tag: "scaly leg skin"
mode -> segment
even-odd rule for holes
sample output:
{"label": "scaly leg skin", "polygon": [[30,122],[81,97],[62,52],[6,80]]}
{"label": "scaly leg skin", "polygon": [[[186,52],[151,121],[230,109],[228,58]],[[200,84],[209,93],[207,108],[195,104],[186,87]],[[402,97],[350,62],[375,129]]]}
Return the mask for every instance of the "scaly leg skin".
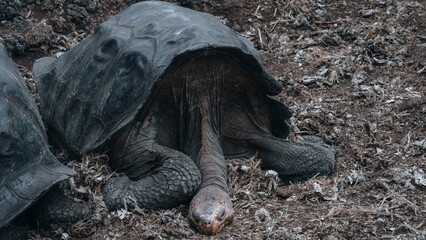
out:
{"label": "scaly leg skin", "polygon": [[80,203],[76,202],[71,198],[65,195],[62,189],[57,186],[55,186],[45,194],[32,206],[26,211],[16,218],[12,223],[0,228],[0,239],[16,240],[21,239],[26,239],[30,230],[30,225],[46,225],[54,223],[63,223],[68,222],[70,223],[85,219],[90,219],[91,211],[87,203]]}
{"label": "scaly leg skin", "polygon": [[1,229],[0,227],[0,239],[2,240],[4,239],[11,240],[28,239],[30,228],[29,226],[14,226],[13,224],[9,224],[5,226],[4,225]]}
{"label": "scaly leg skin", "polygon": [[53,223],[68,222],[75,222],[79,220],[85,219],[89,219],[91,215],[91,211],[88,205],[83,203],[79,203],[74,201],[70,197],[66,196],[62,189],[59,188],[59,186],[55,186],[51,189],[36,202],[29,210],[29,214],[32,216],[32,220],[35,220],[38,224],[45,225]]}
{"label": "scaly leg skin", "polygon": [[[161,145],[156,141],[157,133],[163,131],[156,123],[156,118],[152,116],[149,121],[145,121],[143,126],[135,125],[125,134],[118,140],[110,155],[110,165],[117,171],[124,172],[127,176],[113,178],[109,180],[102,188],[105,203],[108,209],[119,209],[124,207],[124,200],[128,207],[132,206],[136,203],[139,207],[144,208],[156,209],[163,208],[170,208],[189,201],[195,194],[201,182],[201,177],[200,172],[195,164],[188,156],[183,153]],[[150,116],[155,115],[155,113],[150,113]]]}
{"label": "scaly leg skin", "polygon": [[277,138],[271,135],[267,135],[262,138],[249,139],[249,141],[258,152],[259,156],[262,160],[262,166],[266,169],[276,170],[281,180],[285,182],[294,182],[307,180],[316,175],[327,175],[331,173],[334,168],[335,160],[334,152],[329,148],[325,147],[325,143],[323,144],[307,142],[292,142]]}

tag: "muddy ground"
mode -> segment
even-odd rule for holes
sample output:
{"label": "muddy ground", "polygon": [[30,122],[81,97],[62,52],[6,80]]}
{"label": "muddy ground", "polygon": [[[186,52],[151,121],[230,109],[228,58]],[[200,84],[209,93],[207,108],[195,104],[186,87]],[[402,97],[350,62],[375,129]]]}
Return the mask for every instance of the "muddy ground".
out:
{"label": "muddy ground", "polygon": [[[384,0],[316,0],[255,0],[251,1],[239,0],[222,1],[211,0],[171,1],[194,9],[214,14],[240,35],[249,38],[259,51],[265,67],[285,85],[279,99],[289,105],[294,113],[291,123],[293,132],[290,139],[297,141],[304,134],[320,135],[336,150],[337,164],[335,172],[330,177],[316,177],[307,182],[284,185],[274,175],[259,169],[259,160],[228,160],[229,179],[235,214],[234,222],[212,239],[426,239],[426,233],[426,180],[425,171],[426,125],[425,119],[426,99],[425,60],[426,46],[426,14],[424,1]],[[86,37],[100,23],[135,1],[129,0],[26,0],[16,1],[0,0],[0,42],[4,43],[23,74],[32,93],[37,96],[32,80],[31,68],[35,59],[44,56],[58,56]],[[99,153],[72,159],[57,149],[53,149],[59,159],[75,169],[79,174],[63,186],[74,198],[90,202],[94,213],[92,219],[74,224],[61,224],[32,228],[29,239],[210,239],[197,233],[187,222],[188,205],[172,209],[155,211],[143,209],[109,212],[103,206],[100,186],[111,174],[107,166],[107,157]]]}

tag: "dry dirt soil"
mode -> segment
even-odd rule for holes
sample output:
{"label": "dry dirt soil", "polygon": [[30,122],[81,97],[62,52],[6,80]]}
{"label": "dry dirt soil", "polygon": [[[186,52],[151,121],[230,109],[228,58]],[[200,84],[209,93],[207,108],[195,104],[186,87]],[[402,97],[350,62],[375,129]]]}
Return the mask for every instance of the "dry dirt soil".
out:
{"label": "dry dirt soil", "polygon": [[[171,1],[193,9],[214,14],[240,35],[249,38],[258,50],[267,69],[283,83],[284,88],[278,98],[290,106],[293,112],[291,140],[298,141],[303,134],[314,134],[323,137],[336,151],[337,165],[334,173],[327,177],[316,177],[304,183],[282,184],[273,173],[261,170],[257,159],[228,161],[230,192],[235,210],[234,222],[213,238],[200,235],[189,224],[187,218],[188,205],[166,210],[133,209],[110,212],[104,208],[100,187],[112,174],[107,166],[107,156],[101,153],[84,156],[80,159],[71,159],[64,153],[56,149],[57,157],[78,172],[77,176],[62,185],[76,199],[90,202],[93,212],[92,219],[72,224],[56,224],[48,226],[33,227],[29,235],[29,239],[426,239],[426,178],[425,171],[426,125],[425,121],[426,97],[425,65],[426,41],[425,1],[387,0],[255,0],[251,1],[239,0],[220,1],[216,0],[197,0],[193,1]],[[37,99],[37,93],[32,80],[31,68],[35,59],[44,56],[59,56],[90,34],[97,25],[137,0],[24,0],[18,1],[0,0],[0,42],[5,44],[26,80],[28,86]]]}

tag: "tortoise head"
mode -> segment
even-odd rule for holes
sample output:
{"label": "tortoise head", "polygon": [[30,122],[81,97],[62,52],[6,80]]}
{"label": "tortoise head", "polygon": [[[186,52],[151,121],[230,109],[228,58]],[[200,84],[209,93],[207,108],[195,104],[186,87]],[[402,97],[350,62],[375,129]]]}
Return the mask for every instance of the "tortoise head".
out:
{"label": "tortoise head", "polygon": [[216,186],[206,186],[198,191],[198,192],[192,200],[190,204],[189,214],[189,218],[192,225],[195,226],[200,233],[208,235],[213,235],[218,233],[221,229],[233,221],[233,213],[232,204],[228,193],[221,188]]}

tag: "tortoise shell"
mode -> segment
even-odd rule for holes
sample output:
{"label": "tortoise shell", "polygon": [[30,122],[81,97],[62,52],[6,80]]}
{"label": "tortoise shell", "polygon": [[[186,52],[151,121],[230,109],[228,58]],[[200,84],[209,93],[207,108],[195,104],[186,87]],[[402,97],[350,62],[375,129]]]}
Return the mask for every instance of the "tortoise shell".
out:
{"label": "tortoise shell", "polygon": [[0,228],[9,222],[20,213],[27,208],[52,186],[56,183],[69,177],[76,172],[66,167],[59,162],[50,151],[48,147],[46,133],[35,103],[22,78],[18,70],[12,61],[8,56],[6,50],[2,44],[0,44],[0,155]]}
{"label": "tortoise shell", "polygon": [[[268,95],[276,95],[281,92],[282,85],[266,72],[254,47],[247,39],[241,38],[212,15],[195,11],[163,2],[141,2],[133,5],[99,26],[92,35],[58,58],[42,58],[36,62],[33,70],[36,85],[41,95],[41,112],[47,123],[49,123],[55,140],[72,153],[78,155],[90,151],[95,151],[108,144],[110,139],[133,120],[138,113],[143,111],[155,91],[167,77],[189,60],[205,56],[230,56],[238,61],[249,72]],[[279,114],[279,126],[277,135],[287,135],[290,127],[283,121],[289,118],[290,114],[287,108],[279,102],[274,102],[276,106],[287,114]]]}

